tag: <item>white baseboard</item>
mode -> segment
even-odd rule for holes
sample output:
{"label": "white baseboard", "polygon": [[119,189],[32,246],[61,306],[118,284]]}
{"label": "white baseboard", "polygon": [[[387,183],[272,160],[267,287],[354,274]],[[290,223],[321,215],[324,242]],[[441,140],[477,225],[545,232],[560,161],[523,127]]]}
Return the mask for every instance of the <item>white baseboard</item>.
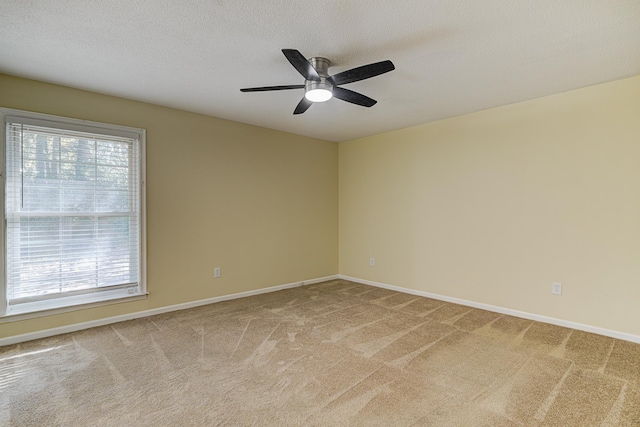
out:
{"label": "white baseboard", "polygon": [[491,305],[427,292],[372,281],[343,275],[337,276],[342,279],[387,289],[414,295],[435,299],[485,310],[541,322],[597,334],[640,344],[640,336],[579,323],[545,316]]}
{"label": "white baseboard", "polygon": [[264,288],[200,300],[131,313],[80,323],[63,326],[24,334],[0,338],[0,347],[13,344],[81,330],[104,325],[171,312],[229,300],[267,293],[295,287],[304,286],[316,283],[337,279],[339,275],[333,275],[324,277],[299,281],[291,283]]}
{"label": "white baseboard", "polygon": [[312,279],[216,297],[136,312],[80,323],[18,335],[0,338],[0,346],[4,346],[76,331],[149,316],[235,299],[277,291],[285,289],[337,279],[342,279],[396,291],[458,304],[532,320],[584,331],[640,344],[640,336],[545,316],[491,305],[402,287],[343,275],[333,275],[320,278]]}

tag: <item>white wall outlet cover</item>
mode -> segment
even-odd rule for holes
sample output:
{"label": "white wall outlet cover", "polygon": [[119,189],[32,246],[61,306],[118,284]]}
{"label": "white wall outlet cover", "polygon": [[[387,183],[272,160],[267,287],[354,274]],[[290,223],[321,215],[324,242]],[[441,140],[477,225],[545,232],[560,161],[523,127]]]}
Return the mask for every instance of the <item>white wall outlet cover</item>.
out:
{"label": "white wall outlet cover", "polygon": [[370,266],[375,266],[375,258],[370,258]]}
{"label": "white wall outlet cover", "polygon": [[221,277],[221,270],[218,266],[217,268],[214,268],[214,278],[218,278]]}
{"label": "white wall outlet cover", "polygon": [[553,282],[552,285],[552,294],[557,295],[562,295],[562,284],[558,282]]}

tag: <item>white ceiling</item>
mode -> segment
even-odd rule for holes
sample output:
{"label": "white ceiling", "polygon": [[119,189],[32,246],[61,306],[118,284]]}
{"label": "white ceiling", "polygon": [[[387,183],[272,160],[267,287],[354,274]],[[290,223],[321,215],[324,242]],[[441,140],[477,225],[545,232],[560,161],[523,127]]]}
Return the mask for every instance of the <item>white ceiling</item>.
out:
{"label": "white ceiling", "polygon": [[[2,0],[0,7],[0,72],[172,107],[332,141],[343,141],[640,74],[640,0],[297,0],[101,0]],[[331,75],[364,64],[391,59],[397,68],[393,72],[344,86],[378,100],[373,108],[364,108],[335,99],[311,107],[304,115],[291,115],[304,92],[300,90],[241,94],[239,88],[303,83],[303,79],[280,52],[282,48],[299,49],[306,57],[323,56],[332,61]]]}

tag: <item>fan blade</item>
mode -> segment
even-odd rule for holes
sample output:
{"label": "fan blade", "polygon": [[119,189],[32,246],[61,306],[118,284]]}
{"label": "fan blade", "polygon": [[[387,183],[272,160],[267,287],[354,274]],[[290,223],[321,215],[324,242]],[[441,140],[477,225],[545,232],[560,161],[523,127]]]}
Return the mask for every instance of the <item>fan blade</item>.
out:
{"label": "fan blade", "polygon": [[306,99],[306,97],[303,97],[296,107],[293,114],[295,115],[304,113],[304,112],[314,103]]}
{"label": "fan blade", "polygon": [[366,107],[371,107],[377,103],[377,101],[373,99],[359,93],[341,87],[333,86],[333,96],[344,101],[352,103],[358,105]]}
{"label": "fan blade", "polygon": [[332,76],[328,79],[335,85],[342,85],[374,77],[391,71],[395,69],[394,64],[389,60],[379,62],[366,65],[345,71]]}
{"label": "fan blade", "polygon": [[272,91],[282,90],[297,89],[302,89],[306,86],[304,85],[283,85],[279,86],[258,87],[250,88],[245,88],[239,90],[242,92],[249,92]]}
{"label": "fan blade", "polygon": [[298,50],[292,49],[282,49],[283,53],[288,60],[301,75],[307,80],[320,81],[320,77],[317,72],[309,62]]}

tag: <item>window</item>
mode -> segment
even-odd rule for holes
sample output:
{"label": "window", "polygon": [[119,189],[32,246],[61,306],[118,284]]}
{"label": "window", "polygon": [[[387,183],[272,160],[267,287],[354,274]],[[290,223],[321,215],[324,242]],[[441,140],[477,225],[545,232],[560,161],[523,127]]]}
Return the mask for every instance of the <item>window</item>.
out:
{"label": "window", "polygon": [[136,129],[12,110],[1,109],[5,125],[3,178],[4,188],[4,297],[0,307],[0,317],[50,310],[67,310],[71,307],[145,296],[145,199],[144,186],[145,130]]}

